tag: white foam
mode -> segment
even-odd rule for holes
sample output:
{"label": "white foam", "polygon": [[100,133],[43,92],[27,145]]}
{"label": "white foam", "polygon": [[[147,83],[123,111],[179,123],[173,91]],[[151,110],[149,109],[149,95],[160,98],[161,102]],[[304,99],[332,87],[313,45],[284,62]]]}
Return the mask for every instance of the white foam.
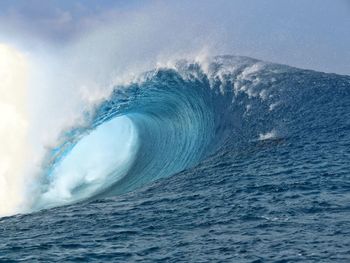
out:
{"label": "white foam", "polygon": [[264,133],[259,134],[259,139],[260,141],[272,139],[277,137],[277,132],[274,130],[273,130],[269,132],[262,134]]}

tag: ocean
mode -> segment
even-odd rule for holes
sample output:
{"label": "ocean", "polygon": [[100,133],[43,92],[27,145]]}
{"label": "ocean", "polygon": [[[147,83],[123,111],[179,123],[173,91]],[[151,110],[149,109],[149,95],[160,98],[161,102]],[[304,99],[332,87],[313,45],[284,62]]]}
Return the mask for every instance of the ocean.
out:
{"label": "ocean", "polygon": [[85,114],[85,124],[68,129],[62,135],[59,145],[48,151],[40,179],[40,188],[30,209],[24,213],[0,218],[0,262],[256,262],[350,262],[350,77],[295,68],[245,57],[229,56],[217,56],[202,62],[179,60],[171,67],[152,69],[140,75],[132,83],[116,86],[111,95]]}

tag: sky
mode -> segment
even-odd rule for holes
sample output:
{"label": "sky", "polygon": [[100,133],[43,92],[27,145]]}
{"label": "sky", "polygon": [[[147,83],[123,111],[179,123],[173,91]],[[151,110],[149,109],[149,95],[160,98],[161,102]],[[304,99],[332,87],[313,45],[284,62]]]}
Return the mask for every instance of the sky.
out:
{"label": "sky", "polygon": [[[159,1],[115,0],[94,1],[90,0],[0,0],[0,42],[11,43],[23,49],[38,49],[51,46],[57,48],[73,45],[82,38],[100,31],[110,31],[114,38],[109,38],[104,42],[113,42],[111,46],[118,46],[115,42],[130,43],[135,49],[134,56],[149,52],[150,46],[165,49],[170,45],[172,51],[183,49],[187,45],[191,45],[193,49],[208,44],[212,55],[228,54],[249,56],[260,59],[315,70],[350,75],[350,0],[226,0]],[[119,28],[113,32],[112,28]],[[144,43],[147,48],[143,50]]]}

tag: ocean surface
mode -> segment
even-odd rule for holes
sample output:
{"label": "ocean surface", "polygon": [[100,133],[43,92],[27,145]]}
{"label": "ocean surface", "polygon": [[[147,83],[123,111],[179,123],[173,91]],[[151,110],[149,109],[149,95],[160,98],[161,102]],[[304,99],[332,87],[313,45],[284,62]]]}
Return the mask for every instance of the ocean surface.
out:
{"label": "ocean surface", "polygon": [[246,57],[220,56],[201,62],[178,60],[172,67],[153,69],[143,74],[130,84],[116,86],[112,94],[85,116],[87,124],[71,128],[62,134],[61,144],[48,152],[42,173],[40,191],[28,213],[0,218],[0,262],[261,262],[350,262],[350,76],[323,73],[264,62]]}

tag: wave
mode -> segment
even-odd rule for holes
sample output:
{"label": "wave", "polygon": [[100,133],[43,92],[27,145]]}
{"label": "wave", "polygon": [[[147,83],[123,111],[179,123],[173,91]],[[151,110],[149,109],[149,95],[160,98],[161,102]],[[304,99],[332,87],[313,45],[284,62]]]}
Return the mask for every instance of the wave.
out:
{"label": "wave", "polygon": [[350,87],[350,77],[293,68],[292,67],[259,61],[251,58],[231,56],[219,56],[202,62],[179,60],[170,67],[158,68],[140,75],[137,80],[129,84],[115,86],[110,97],[99,104],[91,111],[84,113],[85,123],[64,132],[61,136],[61,144],[49,150],[45,160],[39,182],[40,188],[37,197],[31,208],[35,210],[86,200],[116,195],[131,191],[158,179],[166,177],[195,166],[213,155],[219,156],[226,151],[241,151],[250,145],[269,140],[276,140],[298,136],[300,129],[304,129],[311,133],[320,130],[316,126],[322,126],[322,119],[330,117],[327,111],[335,103],[349,103]]}

